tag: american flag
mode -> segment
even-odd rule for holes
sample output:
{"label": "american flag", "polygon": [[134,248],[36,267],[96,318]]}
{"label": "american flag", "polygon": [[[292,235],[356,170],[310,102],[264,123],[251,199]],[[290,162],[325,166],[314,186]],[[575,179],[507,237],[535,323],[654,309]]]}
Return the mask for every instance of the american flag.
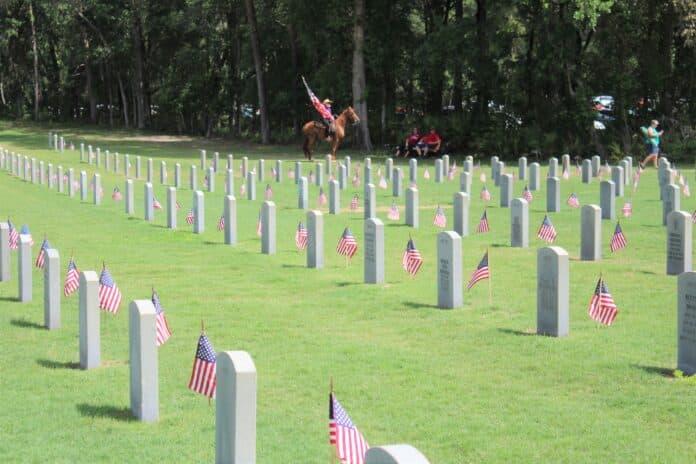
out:
{"label": "american flag", "polygon": [[423,177],[427,180],[430,179],[430,174],[428,169],[426,168],[424,171]]}
{"label": "american flag", "polygon": [[391,207],[389,211],[388,210],[387,218],[391,220],[399,220],[400,216],[399,210],[395,202],[393,202]]}
{"label": "american flag", "polygon": [[276,169],[273,167],[271,167],[270,172],[271,172],[271,176],[275,178],[277,174]]}
{"label": "american flag", "polygon": [[186,223],[190,225],[192,225],[194,221],[194,214],[193,209],[190,209],[187,213],[185,219]]}
{"label": "american flag", "polygon": [[479,234],[490,231],[491,230],[488,225],[488,214],[487,216],[486,211],[484,208],[483,213],[483,215],[481,215],[481,219],[476,227],[476,233]]}
{"label": "american flag", "polygon": [[524,192],[523,190],[522,197],[529,203],[531,203],[533,200],[533,196],[527,185],[525,185]]}
{"label": "american flag", "polygon": [[42,269],[44,268],[45,260],[45,253],[50,247],[49,243],[47,239],[44,239],[44,240],[38,254],[35,264],[36,267]]}
{"label": "american flag", "polygon": [[555,239],[557,235],[556,231],[552,224],[547,215],[546,214],[537,233],[538,238],[547,242],[552,243]]}
{"label": "american flag", "polygon": [[488,252],[486,251],[477,268],[472,274],[467,285],[467,289],[471,289],[476,283],[482,280],[487,279],[490,277],[488,261]]}
{"label": "american flag", "polygon": [[244,196],[246,193],[246,184],[243,182],[240,187],[240,196]]}
{"label": "american flag", "polygon": [[181,205],[177,200],[175,204],[175,208],[177,211],[181,210],[182,206]]}
{"label": "american flag", "polygon": [[614,233],[611,240],[610,244],[610,248],[611,252],[613,252],[626,246],[627,242],[619,223],[617,222]]}
{"label": "american flag", "polygon": [[288,178],[290,179],[294,179],[295,177],[295,173],[293,169],[291,167],[288,172]]}
{"label": "american flag", "polygon": [[8,217],[9,235],[9,248],[12,249],[17,249],[18,247],[19,238],[19,234],[15,227],[14,227],[12,222]]}
{"label": "american flag", "polygon": [[348,258],[352,258],[357,251],[358,246],[356,241],[350,230],[346,227],[337,245],[336,249],[337,253],[344,256]]}
{"label": "american flag", "polygon": [[333,393],[331,393],[329,404],[329,438],[330,444],[335,445],[337,454],[340,460],[346,464],[364,464],[365,454],[369,446],[364,438],[340,404]]}
{"label": "american flag", "polygon": [[688,181],[685,181],[682,191],[685,197],[690,197],[690,189],[688,183]]}
{"label": "american flag", "polygon": [[121,201],[122,199],[122,195],[119,188],[118,187],[114,187],[112,194],[112,196],[111,196],[114,201]]}
{"label": "american flag", "polygon": [[633,188],[634,192],[637,190],[640,177],[640,171],[636,171],[634,175]]}
{"label": "american flag", "polygon": [[409,274],[414,275],[418,272],[421,266],[423,261],[422,257],[420,253],[416,248],[413,241],[410,237],[402,258],[402,266]]}
{"label": "american flag", "polygon": [[157,293],[153,289],[152,297],[151,299],[156,311],[156,342],[157,346],[159,346],[166,342],[172,335],[162,306]]}
{"label": "american flag", "polygon": [[153,208],[156,209],[162,209],[162,206],[160,202],[154,197],[153,198]]}
{"label": "american flag", "polygon": [[452,180],[456,177],[455,176],[457,170],[456,165],[454,165],[449,169],[448,173],[447,178],[448,176],[448,180]]}
{"label": "american flag", "polygon": [[692,223],[696,223],[696,209],[692,214],[691,221],[692,219]]}
{"label": "american flag", "polygon": [[580,164],[576,163],[575,171],[575,175],[581,175],[581,171],[582,172]]}
{"label": "american flag", "polygon": [[261,237],[263,229],[262,218],[261,212],[259,212],[259,213],[256,231],[257,235],[257,236]]}
{"label": "american flag", "polygon": [[308,85],[304,77],[302,77],[303,82],[305,86],[309,97],[311,102],[314,107],[320,114],[322,118],[327,119],[333,120],[334,118],[332,114],[316,96],[312,91]]}
{"label": "american flag", "polygon": [[323,190],[324,189],[320,187],[320,192],[318,198],[318,204],[321,206],[326,205],[327,201],[327,198]]}
{"label": "american flag", "polygon": [[270,184],[267,184],[267,185],[264,192],[264,197],[266,200],[270,200],[273,196],[273,192],[271,187]]}
{"label": "american flag", "polygon": [[580,205],[579,200],[575,193],[571,193],[566,203],[573,208],[578,208]]}
{"label": "american flag", "polygon": [[219,231],[223,231],[225,226],[225,222],[224,215],[221,215],[218,221],[217,222],[217,230]]}
{"label": "american flag", "polygon": [[308,241],[308,233],[306,228],[302,222],[299,222],[298,225],[295,236],[295,243],[298,249],[302,250],[306,249]]}
{"label": "american flag", "polygon": [[480,181],[483,183],[487,182],[486,181],[486,176],[485,172],[481,172],[480,177]]}
{"label": "american flag", "polygon": [[79,288],[79,272],[76,267],[73,258],[71,257],[68,267],[64,288],[64,296],[69,296]]}
{"label": "american flag", "polygon": [[570,177],[568,169],[564,169],[562,173],[562,178],[566,180]]}
{"label": "american flag", "polygon": [[352,200],[351,199],[350,209],[353,211],[358,210],[359,200],[358,194],[354,194]]}
{"label": "american flag", "polygon": [[484,201],[489,201],[491,200],[491,196],[485,185],[484,185],[480,194],[480,199]]}
{"label": "american flag", "polygon": [[119,290],[105,266],[104,266],[100,275],[99,288],[99,307],[104,310],[115,314],[119,311],[122,297],[121,291]]}
{"label": "american flag", "polygon": [[27,235],[29,238],[29,242],[31,247],[33,247],[34,243],[33,239],[27,225],[25,223],[22,227],[22,228],[20,231],[20,235]]}
{"label": "american flag", "polygon": [[308,181],[310,184],[314,183],[314,175],[313,171],[310,171],[308,175]]}
{"label": "american flag", "polygon": [[191,377],[188,386],[191,390],[211,398],[215,398],[216,388],[216,352],[208,339],[203,332],[199,339]]}
{"label": "american flag", "polygon": [[600,276],[594,293],[589,304],[588,313],[591,318],[606,325],[611,325],[614,321],[617,315],[618,311],[617,307],[605,283]]}
{"label": "american flag", "polygon": [[632,214],[632,204],[631,199],[627,199],[622,209],[623,216],[626,217],[630,217]]}
{"label": "american flag", "polygon": [[360,185],[360,179],[358,173],[356,172],[353,177],[352,181],[352,185],[356,187]]}
{"label": "american flag", "polygon": [[606,162],[605,160],[604,173],[608,175],[611,174],[611,167],[609,166],[608,159]]}
{"label": "american flag", "polygon": [[379,188],[386,189],[388,188],[387,182],[384,176],[380,176],[380,179],[378,184]]}
{"label": "american flag", "polygon": [[382,168],[383,167],[379,166],[377,171],[377,175],[378,177],[382,177]]}
{"label": "american flag", "polygon": [[683,175],[680,172],[678,179],[678,183],[683,186],[685,182],[684,179]]}
{"label": "american flag", "polygon": [[447,220],[443,210],[440,206],[438,206],[434,217],[433,224],[438,227],[442,228],[446,227]]}

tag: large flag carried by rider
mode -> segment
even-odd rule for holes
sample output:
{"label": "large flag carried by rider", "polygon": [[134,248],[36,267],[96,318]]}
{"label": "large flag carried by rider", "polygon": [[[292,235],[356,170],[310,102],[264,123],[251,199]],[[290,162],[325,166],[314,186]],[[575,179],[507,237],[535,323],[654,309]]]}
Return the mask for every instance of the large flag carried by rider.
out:
{"label": "large flag carried by rider", "polygon": [[325,119],[334,120],[334,116],[333,115],[316,96],[312,91],[305,80],[304,76],[301,76],[311,101],[316,110],[320,113],[321,117]]}

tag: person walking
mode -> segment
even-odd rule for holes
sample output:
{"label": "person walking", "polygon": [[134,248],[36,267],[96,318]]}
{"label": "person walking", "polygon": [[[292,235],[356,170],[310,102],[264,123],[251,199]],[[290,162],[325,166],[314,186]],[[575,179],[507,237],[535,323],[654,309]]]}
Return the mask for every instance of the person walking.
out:
{"label": "person walking", "polygon": [[651,160],[656,169],[660,152],[660,139],[664,132],[663,130],[658,131],[659,122],[656,120],[652,120],[650,124],[647,128],[643,127],[641,129],[645,137],[645,143],[647,155],[640,163],[641,169],[644,169],[646,165]]}

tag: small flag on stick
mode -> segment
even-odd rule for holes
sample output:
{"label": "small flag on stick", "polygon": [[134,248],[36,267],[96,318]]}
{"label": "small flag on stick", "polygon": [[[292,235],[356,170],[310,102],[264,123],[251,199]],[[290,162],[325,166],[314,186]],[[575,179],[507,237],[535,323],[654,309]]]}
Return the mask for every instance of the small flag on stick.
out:
{"label": "small flag on stick", "polygon": [[477,268],[472,274],[467,285],[467,289],[470,289],[478,282],[485,279],[489,279],[490,275],[488,261],[488,252],[486,251]]}
{"label": "small flag on stick", "polygon": [[105,266],[104,266],[101,273],[99,284],[99,307],[104,310],[115,314],[119,311],[122,298],[121,292],[118,288]]}
{"label": "small flag on stick", "polygon": [[296,232],[295,237],[295,243],[298,249],[302,250],[306,249],[308,241],[308,233],[306,228],[302,222],[299,222]]}
{"label": "small flag on stick", "polygon": [[157,293],[153,289],[152,297],[151,299],[156,311],[156,342],[157,346],[159,346],[166,342],[172,335],[162,306]]}
{"label": "small flag on stick", "polygon": [[403,255],[402,260],[402,265],[404,269],[407,272],[412,275],[416,275],[421,266],[423,261],[422,257],[420,253],[416,248],[413,240],[409,238],[406,249]]}
{"label": "small flag on stick", "polygon": [[438,206],[436,212],[433,222],[434,225],[440,228],[442,228],[446,227],[447,220],[443,210],[440,206]]}
{"label": "small flag on stick", "polygon": [[50,247],[49,243],[47,239],[44,239],[44,240],[37,256],[37,258],[35,264],[36,267],[42,269],[44,268],[45,260],[45,253]]}
{"label": "small flag on stick", "polygon": [[553,242],[557,236],[556,231],[552,224],[547,215],[546,214],[537,233],[538,238],[545,241],[549,243]]}
{"label": "small flag on stick", "polygon": [[356,252],[358,247],[357,243],[354,237],[348,228],[346,227],[337,245],[336,249],[337,253],[346,257],[347,258],[352,258]]}
{"label": "small flag on stick", "polygon": [[198,344],[191,376],[188,386],[192,391],[199,393],[210,398],[215,398],[216,388],[216,353],[212,345],[205,334],[206,333],[202,333],[199,338]]}
{"label": "small flag on stick", "polygon": [[485,209],[480,220],[479,224],[478,224],[476,229],[476,233],[484,233],[489,232],[489,224],[487,218],[487,213]]}
{"label": "small flag on stick", "polygon": [[71,257],[68,268],[64,288],[64,296],[66,297],[70,295],[76,291],[79,287],[79,272],[75,265],[73,258]]}
{"label": "small flag on stick", "polygon": [[605,325],[611,325],[614,321],[618,313],[618,309],[605,283],[600,275],[595,291],[589,304],[588,313],[591,318]]}
{"label": "small flag on stick", "polygon": [[365,439],[351,420],[331,391],[330,395],[329,414],[329,436],[330,444],[334,445],[336,449],[336,453],[341,462],[347,464],[363,464],[365,461],[365,454],[369,446]]}
{"label": "small flag on stick", "polygon": [[626,239],[624,235],[621,227],[618,221],[617,222],[614,233],[611,239],[610,246],[611,252],[614,252],[619,249],[626,247],[627,243]]}

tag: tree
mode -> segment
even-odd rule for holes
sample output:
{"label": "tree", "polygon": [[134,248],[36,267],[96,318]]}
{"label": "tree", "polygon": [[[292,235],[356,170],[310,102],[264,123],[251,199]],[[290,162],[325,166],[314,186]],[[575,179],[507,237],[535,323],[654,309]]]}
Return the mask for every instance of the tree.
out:
{"label": "tree", "polygon": [[365,0],[354,0],[353,56],[352,79],[353,106],[361,121],[358,127],[357,142],[359,148],[368,151],[372,151],[372,146],[368,122],[368,112],[365,77],[364,48]]}
{"label": "tree", "polygon": [[257,93],[261,124],[261,144],[270,144],[270,130],[268,110],[266,102],[266,96],[264,82],[263,62],[258,32],[258,28],[253,0],[244,0],[247,14],[247,19],[250,29],[250,37],[253,55],[254,66],[256,75]]}

